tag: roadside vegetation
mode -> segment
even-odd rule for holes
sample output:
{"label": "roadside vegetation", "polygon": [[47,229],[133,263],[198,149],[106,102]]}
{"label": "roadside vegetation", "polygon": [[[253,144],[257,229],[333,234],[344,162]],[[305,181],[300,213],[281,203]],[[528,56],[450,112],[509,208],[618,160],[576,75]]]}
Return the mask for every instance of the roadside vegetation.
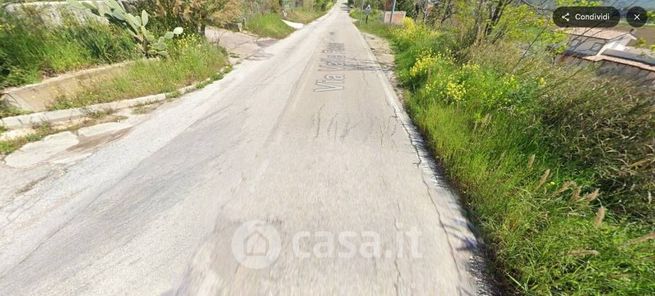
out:
{"label": "roadside vegetation", "polygon": [[[285,1],[273,0],[259,5],[251,5],[250,10],[251,14],[247,15],[245,26],[246,30],[261,36],[276,38],[284,38],[296,30],[287,25],[282,21],[283,17],[289,21],[306,24],[311,22],[323,15],[333,6],[334,0],[308,0],[302,1],[302,4],[298,6],[293,6],[291,1]],[[260,13],[262,6],[267,7]]]}
{"label": "roadside vegetation", "polygon": [[[226,52],[217,46],[209,43],[202,35],[207,24],[223,24],[233,21],[233,9],[241,9],[237,0],[201,0],[191,3],[158,1],[147,6],[147,1],[140,2],[141,8],[127,8],[113,0],[105,0],[103,8],[96,3],[82,3],[70,0],[68,6],[90,12],[83,18],[64,8],[60,9],[61,19],[55,20],[43,16],[41,9],[29,6],[11,14],[2,9],[0,14],[0,88],[25,85],[68,72],[117,62],[132,61],[120,75],[86,86],[84,91],[73,96],[60,98],[51,108],[57,109],[74,107],[171,91],[180,87],[214,77],[227,63]],[[0,103],[0,117],[17,115],[25,112]],[[195,15],[207,12],[212,12],[199,18]],[[172,11],[167,11],[162,7],[170,7]]]}
{"label": "roadside vegetation", "polygon": [[13,152],[28,143],[38,141],[53,133],[53,129],[48,125],[42,125],[34,128],[34,132],[26,136],[13,139],[9,140],[4,140],[0,141],[0,157],[5,156]]}
{"label": "roadside vegetation", "polygon": [[[247,29],[262,36],[282,38],[294,31],[280,20],[283,6],[293,20],[307,23],[321,16],[332,6],[333,1],[327,0],[281,1],[277,0],[198,0],[186,1],[164,0],[147,0],[130,3],[108,0],[92,3],[85,3],[69,0],[68,5],[82,11],[89,11],[84,18],[63,6],[58,10],[62,17],[53,19],[46,15],[42,7],[27,6],[11,13],[2,8],[0,12],[0,89],[21,86],[73,71],[122,62],[129,62],[117,75],[92,82],[77,93],[59,98],[50,106],[51,110],[73,108],[166,92],[168,97],[179,96],[177,89],[195,83],[199,89],[220,78],[230,67],[225,50],[214,44],[209,43],[204,36],[206,26],[229,27],[234,28],[236,23],[243,22]],[[7,155],[27,143],[40,140],[46,136],[61,131],[46,125],[34,127],[34,132],[26,136],[0,141],[0,156]],[[0,102],[0,118],[28,113]],[[85,124],[95,124],[100,118],[94,115]],[[73,126],[66,129],[72,130],[82,126]],[[0,125],[0,133],[7,131]],[[0,5],[8,2],[0,0]]]}
{"label": "roadside vegetation", "polygon": [[[90,126],[101,123],[119,120],[125,117],[114,115],[112,110],[106,110],[108,111],[96,112],[90,112],[87,118],[75,125],[62,127],[60,126],[53,126],[49,124],[43,124],[32,127],[33,132],[27,135],[7,140],[0,140],[0,158],[1,158],[19,149],[23,146],[29,143],[39,141],[50,135],[65,131],[74,131],[84,127]],[[2,130],[0,127],[0,133]]]}
{"label": "roadside vegetation", "polygon": [[0,16],[0,72],[0,88],[15,86],[37,82],[45,78],[73,70],[86,68],[97,65],[114,63],[131,59],[137,57],[136,44],[128,33],[115,26],[104,24],[94,20],[82,24],[72,16],[65,16],[63,25],[53,28],[40,18],[37,11],[28,10],[24,17],[13,16],[6,14]]}
{"label": "roadside vegetation", "polygon": [[383,24],[381,20],[382,16],[382,12],[379,10],[373,10],[369,16],[367,23],[366,20],[366,16],[363,10],[359,9],[355,9],[350,12],[351,17],[355,19],[357,27],[362,31],[384,37],[391,38],[391,31],[388,27]]}
{"label": "roadside vegetation", "polygon": [[173,92],[182,87],[211,78],[215,77],[220,69],[228,65],[226,51],[210,44],[197,35],[187,35],[187,36],[174,40],[169,48],[170,58],[158,60],[140,60],[128,66],[122,75],[118,75],[110,80],[87,86],[84,91],[72,97],[61,97],[50,109],[65,109],[100,103],[133,98],[154,94]]}
{"label": "roadside vegetation", "polygon": [[276,38],[278,39],[283,38],[291,34],[295,30],[283,22],[281,17],[279,13],[267,13],[265,14],[261,14],[255,15],[247,19],[245,26],[246,30],[260,36]]}
{"label": "roadside vegetation", "polygon": [[[113,19],[109,14],[96,17],[90,16],[82,18],[65,8],[58,10],[62,17],[54,22],[49,16],[43,16],[44,9],[32,6],[26,6],[12,13],[0,8],[0,89],[33,83],[71,71],[147,57],[155,57],[165,55],[165,44],[155,49],[145,47],[159,44],[159,36],[174,37],[178,35],[168,36],[168,32],[178,27],[187,35],[204,35],[205,29],[208,25],[223,27],[245,20],[245,27],[254,33],[263,36],[282,38],[294,31],[281,21],[281,12],[286,9],[290,20],[307,23],[319,17],[332,6],[333,1],[325,0],[310,0],[300,1],[300,6],[295,7],[297,2],[270,0],[245,1],[241,0],[196,0],[183,2],[171,0],[149,0],[139,1],[125,7],[114,0],[105,0],[110,6],[124,9],[120,12],[123,16],[129,13],[141,19],[145,10],[146,17],[144,22],[136,26],[144,29],[132,30],[134,24],[118,19]],[[98,7],[73,1],[71,5],[98,11]],[[160,50],[162,55],[155,51]]]}
{"label": "roadside vegetation", "polygon": [[308,24],[322,16],[325,12],[314,9],[297,8],[299,9],[293,9],[288,11],[286,17],[287,20],[298,23]]}
{"label": "roadside vegetation", "polygon": [[302,6],[297,8],[286,10],[286,19],[290,21],[300,23],[307,24],[317,19],[326,13],[330,9],[334,6],[334,0],[321,0],[317,1],[308,1]]}
{"label": "roadside vegetation", "polygon": [[[497,275],[503,294],[548,295],[655,295],[655,289],[655,151],[655,104],[652,90],[634,85],[621,77],[598,77],[593,69],[575,67],[556,62],[565,37],[526,5],[509,5],[509,1],[491,1],[494,5],[469,5],[462,1],[452,1],[458,10],[437,10],[423,22],[422,16],[417,16],[419,23],[407,18],[401,27],[386,27],[375,17],[370,17],[368,25],[364,24],[362,11],[354,10],[352,14],[361,30],[388,37],[395,49],[398,79],[407,91],[404,104],[451,179],[463,193],[472,217],[481,229],[490,251],[490,273]],[[525,30],[532,26],[541,30]]]}

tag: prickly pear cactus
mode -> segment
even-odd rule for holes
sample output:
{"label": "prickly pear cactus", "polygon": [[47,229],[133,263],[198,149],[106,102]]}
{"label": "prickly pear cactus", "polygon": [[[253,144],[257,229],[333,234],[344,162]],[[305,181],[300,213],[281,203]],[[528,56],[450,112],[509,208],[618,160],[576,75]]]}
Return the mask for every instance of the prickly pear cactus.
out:
{"label": "prickly pear cactus", "polygon": [[159,56],[168,57],[166,41],[172,39],[176,36],[182,34],[183,30],[181,27],[177,27],[172,31],[166,32],[163,36],[157,37],[146,28],[149,20],[149,15],[144,9],[139,17],[128,13],[122,5],[115,0],[101,0],[106,5],[99,5],[94,3],[84,2],[80,2],[77,0],[69,0],[67,1],[76,8],[85,9],[98,16],[106,18],[110,22],[126,29],[137,42],[142,53],[148,57],[154,57]]}

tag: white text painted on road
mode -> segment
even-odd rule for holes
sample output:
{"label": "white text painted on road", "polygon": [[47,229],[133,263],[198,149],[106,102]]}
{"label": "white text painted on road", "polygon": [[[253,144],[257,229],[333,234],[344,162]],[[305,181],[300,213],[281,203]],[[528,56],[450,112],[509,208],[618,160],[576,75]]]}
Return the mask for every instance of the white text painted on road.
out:
{"label": "white text painted on road", "polygon": [[[327,56],[321,58],[320,69],[322,71],[333,71],[342,69],[345,62],[345,47],[343,43],[328,43],[327,48],[321,52]],[[313,90],[317,92],[340,91],[344,89],[345,78],[345,74],[326,74],[322,80],[317,80],[315,84],[318,87]]]}

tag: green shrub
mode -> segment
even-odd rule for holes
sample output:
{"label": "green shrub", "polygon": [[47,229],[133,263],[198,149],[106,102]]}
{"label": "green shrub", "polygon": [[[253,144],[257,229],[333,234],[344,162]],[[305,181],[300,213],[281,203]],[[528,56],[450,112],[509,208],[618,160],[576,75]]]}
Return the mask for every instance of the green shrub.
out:
{"label": "green shrub", "polygon": [[515,45],[501,42],[490,45],[477,45],[466,49],[466,60],[454,52],[459,49],[451,32],[443,31],[436,33],[430,28],[408,22],[403,29],[388,29],[396,50],[398,72],[401,83],[412,92],[405,102],[413,120],[424,134],[449,175],[466,195],[466,202],[495,252],[495,268],[516,291],[531,295],[649,295],[655,293],[655,241],[647,239],[654,226],[654,208],[648,198],[655,182],[655,111],[652,92],[632,86],[618,78],[598,78],[592,69],[575,68],[552,62],[550,54],[542,51],[525,57]]}
{"label": "green shrub", "polygon": [[62,37],[69,40],[75,40],[92,58],[101,60],[107,63],[112,63],[125,60],[135,56],[135,45],[131,37],[127,34],[121,31],[116,27],[92,22],[84,25],[73,23],[62,28]]}
{"label": "green shrub", "polygon": [[142,55],[149,58],[160,57],[168,58],[169,54],[167,50],[167,41],[183,33],[183,27],[177,27],[162,34],[156,35],[149,30],[149,25],[150,15],[146,10],[142,10],[137,15],[129,13],[123,5],[115,0],[105,0],[102,4],[96,3],[80,2],[76,0],[67,0],[71,6],[81,10],[86,10],[86,12],[105,19],[110,23],[121,28],[130,34],[138,45],[137,47]]}
{"label": "green shrub", "polygon": [[145,10],[152,13],[150,21],[149,29],[157,34],[163,34],[171,28],[180,26],[183,27],[185,32],[192,33],[204,34],[207,25],[221,26],[242,20],[243,6],[247,2],[240,0],[191,0],[187,1],[167,0],[143,0],[130,3],[135,7],[134,11],[140,11]]}
{"label": "green shrub", "polygon": [[324,11],[330,8],[334,4],[334,0],[315,0],[314,2],[313,9],[316,10],[320,11]]}

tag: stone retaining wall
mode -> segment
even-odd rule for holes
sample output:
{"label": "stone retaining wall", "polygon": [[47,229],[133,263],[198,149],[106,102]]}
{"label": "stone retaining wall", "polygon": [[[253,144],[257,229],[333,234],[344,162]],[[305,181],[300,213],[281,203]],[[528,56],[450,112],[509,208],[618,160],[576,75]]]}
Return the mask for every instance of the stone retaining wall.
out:
{"label": "stone retaining wall", "polygon": [[[72,6],[65,1],[50,1],[46,2],[38,2],[16,3],[9,4],[5,6],[5,10],[9,13],[15,16],[27,15],[32,16],[38,16],[45,24],[52,25],[61,25],[67,17],[71,17],[81,22],[83,22],[91,19],[102,22],[108,22],[105,18],[98,17],[84,10]],[[106,5],[101,1],[79,1],[102,5]]]}

